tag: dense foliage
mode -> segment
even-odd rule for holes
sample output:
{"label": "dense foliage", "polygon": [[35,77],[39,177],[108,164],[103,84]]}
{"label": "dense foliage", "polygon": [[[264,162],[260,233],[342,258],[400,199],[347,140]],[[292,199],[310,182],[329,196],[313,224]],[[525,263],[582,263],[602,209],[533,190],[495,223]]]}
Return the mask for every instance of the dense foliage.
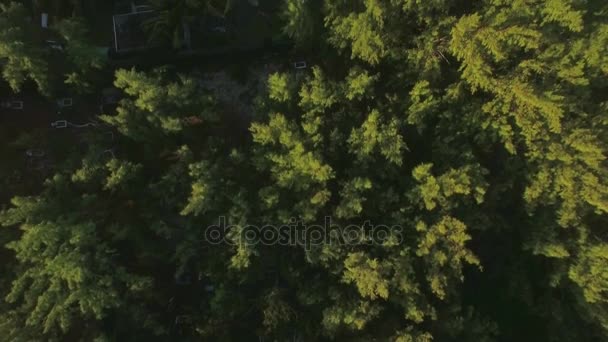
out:
{"label": "dense foliage", "polygon": [[[198,79],[197,73],[175,72],[171,68],[116,70],[114,85],[124,95],[115,112],[102,114],[85,147],[67,157],[37,192],[16,195],[0,214],[1,240],[6,243],[1,270],[0,336],[9,341],[54,340],[111,341],[136,340],[258,340],[419,341],[608,341],[608,209],[608,3],[601,0],[359,0],[309,1],[287,0],[276,15],[285,22],[283,33],[292,38],[299,53],[311,56],[306,70],[287,69],[270,74],[263,90],[255,95],[246,133],[236,127],[233,116]],[[0,8],[0,58],[3,78],[16,93],[27,80],[35,82],[41,94],[50,95],[48,52],[33,44],[24,6],[8,2]],[[328,223],[340,233],[366,222],[387,227],[381,240],[334,243],[254,244],[247,234],[247,225],[287,225],[297,221],[309,227]],[[53,29],[66,41],[65,83],[90,90],[88,76],[103,65],[86,41],[85,22],[77,18],[66,18]],[[208,12],[210,5],[202,1],[156,2],[165,10],[151,31],[169,41],[192,7]],[[224,220],[230,227],[224,244],[206,239],[206,228]],[[121,152],[110,152],[102,141],[111,131]]]}

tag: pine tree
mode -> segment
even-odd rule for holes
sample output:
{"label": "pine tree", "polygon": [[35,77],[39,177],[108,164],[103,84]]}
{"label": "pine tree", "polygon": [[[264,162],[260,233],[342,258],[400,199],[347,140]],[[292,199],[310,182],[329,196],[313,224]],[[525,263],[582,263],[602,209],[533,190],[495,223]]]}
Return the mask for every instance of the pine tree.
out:
{"label": "pine tree", "polygon": [[27,21],[28,13],[24,6],[15,2],[11,2],[7,4],[0,4],[0,59],[5,59],[2,66],[2,75],[4,80],[8,82],[13,91],[18,92],[27,80],[31,80],[35,82],[40,92],[45,95],[50,94],[50,85],[47,71],[48,65],[45,51],[43,46],[35,40],[30,23]]}

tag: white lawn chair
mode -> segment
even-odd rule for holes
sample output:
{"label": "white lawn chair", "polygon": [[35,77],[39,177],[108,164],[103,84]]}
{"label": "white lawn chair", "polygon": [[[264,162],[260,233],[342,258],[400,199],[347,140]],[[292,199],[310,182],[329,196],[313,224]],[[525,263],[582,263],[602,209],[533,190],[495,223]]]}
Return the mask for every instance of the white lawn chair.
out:
{"label": "white lawn chair", "polygon": [[47,40],[46,42],[50,48],[56,50],[61,51],[65,50],[64,49],[63,45],[59,42],[51,40]]}
{"label": "white lawn chair", "polygon": [[51,122],[51,127],[59,129],[62,128],[67,128],[68,126],[68,122],[65,120],[59,120],[52,123]]}
{"label": "white lawn chair", "polygon": [[305,61],[298,61],[300,62],[295,62],[294,64],[294,68],[297,69],[306,69],[307,67],[307,65]]}

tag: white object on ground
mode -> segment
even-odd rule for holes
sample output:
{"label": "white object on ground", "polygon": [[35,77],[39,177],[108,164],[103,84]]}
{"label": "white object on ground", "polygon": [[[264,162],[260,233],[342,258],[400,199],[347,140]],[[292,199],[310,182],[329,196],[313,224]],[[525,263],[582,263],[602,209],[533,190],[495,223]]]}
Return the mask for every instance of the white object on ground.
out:
{"label": "white object on ground", "polygon": [[60,51],[63,51],[63,45],[60,43],[56,41],[51,40],[47,40],[46,42],[52,50],[53,49]]}
{"label": "white object on ground", "polygon": [[68,126],[68,122],[65,120],[58,120],[60,121],[56,121],[52,123],[51,122],[51,127],[56,128],[66,128]]}

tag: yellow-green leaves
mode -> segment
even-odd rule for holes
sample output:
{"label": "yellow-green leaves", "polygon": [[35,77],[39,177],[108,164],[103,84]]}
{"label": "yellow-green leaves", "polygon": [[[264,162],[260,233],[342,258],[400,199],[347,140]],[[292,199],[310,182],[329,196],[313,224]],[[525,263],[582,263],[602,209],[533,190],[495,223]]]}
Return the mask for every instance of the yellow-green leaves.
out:
{"label": "yellow-green leaves", "polygon": [[318,29],[317,25],[320,25],[320,20],[316,17],[321,13],[316,13],[319,9],[314,7],[312,3],[306,1],[294,0],[285,0],[281,15],[285,22],[283,29],[283,32],[293,39],[299,47],[307,47],[319,38],[314,34],[318,34]]}
{"label": "yellow-green leaves", "polygon": [[344,218],[348,219],[353,218],[360,214],[363,210],[363,205],[366,199],[363,192],[372,188],[372,183],[370,179],[357,177],[345,183],[340,193],[341,201],[335,211],[337,218]]}
{"label": "yellow-green leaves", "polygon": [[465,167],[458,169],[452,169],[438,177],[433,176],[431,172],[433,164],[422,164],[413,169],[413,176],[420,184],[416,187],[414,191],[416,195],[420,196],[419,200],[427,210],[433,210],[438,206],[443,210],[458,206],[450,198],[455,195],[471,195],[477,203],[483,202],[483,197],[485,193],[485,182],[481,177],[482,171],[470,166]]}
{"label": "yellow-green leaves", "polygon": [[327,79],[321,68],[315,66],[312,68],[313,74],[302,86],[299,94],[301,99],[299,105],[306,111],[320,112],[321,111],[327,109],[338,101],[338,95],[336,87],[331,80]]}
{"label": "yellow-green leaves", "polygon": [[90,73],[94,70],[98,70],[102,68],[105,62],[104,57],[94,45],[88,43],[88,31],[85,22],[80,19],[71,18],[62,20],[55,28],[66,42],[66,54],[70,61],[74,66],[75,71],[67,75],[65,83],[73,85],[77,92],[90,92],[92,89],[87,79],[91,77]]}
{"label": "yellow-green leaves", "polygon": [[416,83],[410,93],[410,99],[412,103],[408,109],[408,123],[414,125],[421,126],[426,115],[433,114],[438,109],[439,101],[433,94],[428,81],[424,80]]}
{"label": "yellow-green leaves", "polygon": [[426,277],[432,291],[438,298],[443,299],[447,296],[448,282],[451,279],[462,281],[462,268],[464,264],[468,264],[480,266],[480,261],[465,245],[472,237],[468,235],[466,225],[457,219],[449,216],[444,216],[440,221],[429,227],[422,221],[418,222],[416,229],[422,234],[418,246],[416,254],[424,259],[429,268],[428,268]]}
{"label": "yellow-green leaves", "polygon": [[[272,114],[268,123],[253,123],[250,129],[253,135],[254,141],[260,145],[260,156],[258,160],[258,168],[270,172],[273,180],[280,189],[295,191],[301,195],[295,208],[302,217],[312,220],[317,211],[330,199],[331,193],[326,187],[326,183],[334,178],[334,172],[331,166],[325,163],[319,153],[308,148],[309,142],[296,125],[280,114]],[[279,194],[275,191],[271,192],[267,189],[262,194],[267,202],[269,199],[266,194],[274,193],[273,197]]]}
{"label": "yellow-green leaves", "polygon": [[[13,283],[10,291],[6,296],[6,301],[11,304],[10,315],[14,317],[21,316],[27,329],[34,336],[57,336],[68,333],[76,326],[80,326],[88,321],[104,319],[111,310],[125,305],[126,299],[120,294],[129,288],[134,294],[150,287],[150,279],[129,273],[123,266],[115,264],[115,252],[110,246],[110,242],[102,239],[103,223],[94,223],[92,219],[83,217],[91,213],[89,205],[96,203],[97,198],[93,196],[83,196],[80,200],[68,189],[59,187],[70,186],[57,179],[55,192],[47,192],[43,198],[13,201],[16,211],[24,215],[12,223],[22,224],[22,237],[10,243],[7,247],[14,252],[16,259],[22,266]],[[11,221],[3,218],[1,223],[5,225]],[[10,327],[3,332],[15,334]],[[12,211],[8,211],[1,214],[12,216]],[[94,211],[93,215],[100,215]]]}
{"label": "yellow-green leaves", "polygon": [[47,96],[51,94],[51,86],[48,75],[48,64],[44,49],[40,47],[30,28],[33,24],[26,18],[30,15],[24,5],[12,1],[8,4],[0,4],[0,60],[5,61],[1,63],[3,79],[8,82],[13,91],[18,92],[21,90],[23,84],[28,80],[33,80],[36,84],[40,93]]}
{"label": "yellow-green leaves", "polygon": [[485,23],[480,15],[476,13],[459,19],[452,31],[451,51],[462,63],[461,68],[462,76],[471,86],[473,92],[479,89],[491,92],[500,92],[505,85],[501,84],[501,80],[495,76],[495,72],[492,67],[491,61],[504,62],[516,48],[527,50],[538,48],[542,34],[537,31],[526,27],[517,25],[493,27],[491,24]]}
{"label": "yellow-green leaves", "polygon": [[547,161],[539,164],[535,172],[530,175],[530,182],[524,193],[524,197],[532,209],[544,204],[558,204],[558,222],[564,227],[578,225],[582,216],[590,210],[602,213],[608,213],[608,185],[603,181],[606,177],[606,170],[603,166],[605,158],[603,145],[591,130],[578,129],[563,137],[563,144],[554,143],[547,145],[544,156]]}
{"label": "yellow-green leaves", "polygon": [[402,153],[406,146],[400,133],[398,121],[394,119],[385,124],[379,111],[373,110],[359,129],[353,129],[349,139],[350,151],[357,156],[360,160],[364,160],[372,155],[376,150],[390,162],[398,165],[402,165]]}
{"label": "yellow-green leaves", "polygon": [[345,270],[342,278],[345,283],[354,283],[362,297],[366,297],[370,299],[382,298],[387,299],[389,295],[389,282],[386,278],[386,268],[376,259],[371,259],[362,252],[349,254],[344,262]]}
{"label": "yellow-green leaves", "polygon": [[341,49],[350,48],[352,58],[358,58],[372,64],[377,64],[387,53],[382,33],[382,29],[384,25],[384,5],[381,1],[373,0],[364,0],[365,11],[360,13],[351,13],[345,16],[338,15],[334,16],[326,16],[325,21],[326,26],[331,28],[331,33],[330,42]]}
{"label": "yellow-green leaves", "polygon": [[588,48],[585,52],[585,60],[587,65],[601,72],[603,76],[608,75],[608,24],[597,24],[597,29],[592,32],[589,37]]}
{"label": "yellow-green leaves", "polygon": [[363,330],[367,324],[381,313],[382,307],[374,302],[365,300],[357,300],[355,301],[344,298],[339,302],[323,311],[323,316],[322,325],[330,334],[345,326],[353,330]]}
{"label": "yellow-green leaves", "polygon": [[205,123],[214,122],[218,119],[214,109],[214,102],[208,94],[199,86],[199,82],[194,78],[181,75],[171,78],[164,69],[157,69],[149,73],[121,69],[116,72],[115,86],[123,90],[128,97],[122,100],[117,110],[117,115],[102,115],[101,119],[114,126],[122,133],[136,140],[155,140],[159,136],[177,134],[189,126],[188,122],[192,119],[199,120]]}
{"label": "yellow-green leaves", "polygon": [[128,161],[124,161],[116,159],[111,159],[106,165],[109,172],[104,188],[110,190],[115,190],[120,187],[124,187],[129,181],[137,179],[138,173],[141,169],[141,165],[134,164]]}
{"label": "yellow-green leaves", "polygon": [[454,27],[452,31],[451,52],[459,59],[464,61],[460,69],[462,72],[462,78],[466,79],[471,85],[473,93],[480,88],[484,89],[493,87],[493,83],[491,79],[492,75],[491,67],[486,63],[483,56],[480,52],[473,38],[475,33],[481,25],[481,16],[478,14],[471,15],[462,17]]}
{"label": "yellow-green leaves", "polygon": [[597,245],[585,246],[576,262],[570,269],[568,273],[569,278],[579,286],[583,293],[585,300],[590,303],[608,303],[608,244],[599,244]]}
{"label": "yellow-green leaves", "polygon": [[348,100],[359,100],[369,93],[372,88],[375,82],[378,79],[378,75],[371,75],[366,71],[359,68],[354,68],[350,70],[345,82],[346,83],[345,96]]}
{"label": "yellow-green leaves", "polygon": [[546,0],[543,8],[541,11],[544,17],[543,23],[554,22],[574,32],[580,32],[583,28],[583,19],[584,11],[578,10],[574,10],[572,7],[573,0]]}
{"label": "yellow-green leaves", "polygon": [[292,96],[292,92],[290,91],[291,83],[292,82],[288,74],[282,73],[275,73],[269,76],[268,82],[269,98],[279,102],[286,102],[290,101]]}
{"label": "yellow-green leaves", "polygon": [[263,145],[275,145],[281,147],[282,153],[277,153],[269,154],[266,158],[267,162],[273,165],[272,172],[274,174],[279,185],[286,187],[293,187],[297,189],[303,189],[308,187],[311,182],[325,182],[332,178],[333,173],[331,167],[324,164],[322,160],[312,152],[307,150],[303,141],[295,126],[289,122],[282,114],[276,114],[271,116],[270,121],[266,124],[255,123],[250,127],[255,141]]}

